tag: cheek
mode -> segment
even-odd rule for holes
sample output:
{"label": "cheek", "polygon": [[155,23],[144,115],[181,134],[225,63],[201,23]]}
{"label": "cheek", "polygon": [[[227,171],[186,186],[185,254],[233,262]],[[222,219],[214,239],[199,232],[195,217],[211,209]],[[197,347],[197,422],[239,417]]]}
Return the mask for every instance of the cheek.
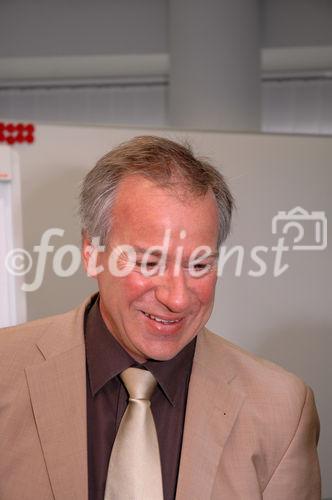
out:
{"label": "cheek", "polygon": [[209,305],[213,302],[214,298],[216,281],[216,276],[209,276],[204,279],[198,281],[196,286],[195,284],[195,294],[199,301],[201,305]]}
{"label": "cheek", "polygon": [[122,291],[123,296],[127,298],[128,302],[130,302],[141,297],[150,290],[151,286],[148,280],[139,273],[135,272],[131,272],[127,277],[121,278],[118,284]]}
{"label": "cheek", "polygon": [[[121,296],[118,298],[128,298],[143,293],[147,286],[146,280],[140,273],[133,271],[124,276],[117,276],[112,273],[112,265],[110,265],[110,256],[105,253],[99,255],[99,259],[97,263],[103,270],[97,277],[100,290],[106,290],[111,294],[115,291]],[[120,259],[117,263],[117,269],[122,270]]]}

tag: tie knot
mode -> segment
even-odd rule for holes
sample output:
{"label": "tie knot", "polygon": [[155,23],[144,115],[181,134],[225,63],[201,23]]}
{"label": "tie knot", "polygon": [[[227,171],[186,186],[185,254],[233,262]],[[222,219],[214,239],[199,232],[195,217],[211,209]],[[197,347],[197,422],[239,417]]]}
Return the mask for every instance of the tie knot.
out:
{"label": "tie knot", "polygon": [[130,398],[137,399],[150,400],[157,383],[155,378],[149,371],[137,368],[128,368],[122,372],[120,376],[129,394]]}

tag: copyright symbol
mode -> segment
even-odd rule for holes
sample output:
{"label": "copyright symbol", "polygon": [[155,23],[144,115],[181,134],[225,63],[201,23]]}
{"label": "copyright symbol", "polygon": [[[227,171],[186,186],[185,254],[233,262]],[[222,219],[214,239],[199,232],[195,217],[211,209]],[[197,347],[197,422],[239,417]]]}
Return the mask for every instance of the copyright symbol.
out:
{"label": "copyright symbol", "polygon": [[17,248],[10,251],[6,256],[5,261],[5,265],[6,269],[11,275],[16,276],[22,276],[28,273],[31,269],[33,264],[31,255],[26,250],[21,248]]}

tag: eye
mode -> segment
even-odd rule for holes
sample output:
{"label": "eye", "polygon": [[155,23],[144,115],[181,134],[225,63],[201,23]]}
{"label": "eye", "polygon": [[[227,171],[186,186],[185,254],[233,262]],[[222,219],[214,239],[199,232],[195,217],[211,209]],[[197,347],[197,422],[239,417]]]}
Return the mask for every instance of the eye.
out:
{"label": "eye", "polygon": [[188,270],[190,275],[197,278],[204,276],[210,272],[211,272],[212,268],[213,268],[213,264],[209,263],[204,263],[200,262],[192,265],[193,266],[189,266]]}
{"label": "eye", "polygon": [[145,263],[144,263],[141,261],[136,261],[136,266],[139,267],[146,266],[146,267],[151,269],[157,266],[158,264],[158,262],[153,261],[149,261]]}
{"label": "eye", "polygon": [[204,270],[212,267],[210,266],[212,265],[208,264],[198,263],[200,264],[195,264],[193,267],[194,269],[198,271],[200,270]]}

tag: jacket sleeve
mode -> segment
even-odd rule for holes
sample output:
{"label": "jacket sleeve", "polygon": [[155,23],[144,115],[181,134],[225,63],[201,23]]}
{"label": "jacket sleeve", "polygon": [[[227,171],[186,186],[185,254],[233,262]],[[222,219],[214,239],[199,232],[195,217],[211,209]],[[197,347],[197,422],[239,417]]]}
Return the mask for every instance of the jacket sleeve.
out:
{"label": "jacket sleeve", "polygon": [[312,391],[308,386],[300,418],[294,434],[283,456],[274,471],[269,481],[264,490],[263,495],[263,500],[321,500],[320,472],[317,451],[317,446],[319,435],[319,420]]}

